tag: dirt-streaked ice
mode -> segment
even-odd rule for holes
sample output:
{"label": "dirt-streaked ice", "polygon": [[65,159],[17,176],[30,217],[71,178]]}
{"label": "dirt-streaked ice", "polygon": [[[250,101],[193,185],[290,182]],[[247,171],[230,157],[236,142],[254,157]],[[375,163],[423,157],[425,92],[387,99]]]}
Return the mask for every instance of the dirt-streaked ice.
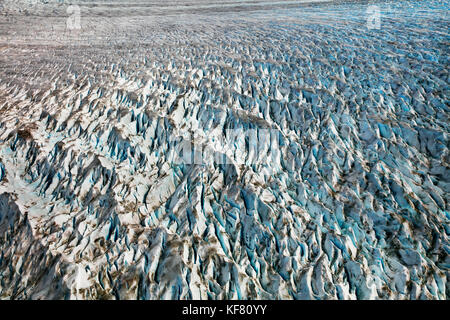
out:
{"label": "dirt-streaked ice", "polygon": [[[226,299],[449,299],[449,182],[449,1],[310,2],[284,1],[146,1],[70,2],[80,7],[80,29],[67,28],[67,1],[7,1],[0,8],[0,297],[19,299]],[[380,28],[368,28],[368,5],[380,9]]]}

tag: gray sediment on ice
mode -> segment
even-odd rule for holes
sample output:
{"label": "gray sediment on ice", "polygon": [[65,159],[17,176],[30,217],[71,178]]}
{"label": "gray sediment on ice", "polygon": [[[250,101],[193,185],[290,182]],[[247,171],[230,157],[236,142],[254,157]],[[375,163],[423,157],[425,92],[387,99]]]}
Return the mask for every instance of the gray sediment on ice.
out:
{"label": "gray sediment on ice", "polygon": [[[449,291],[449,148],[448,1],[376,1],[382,14],[381,29],[367,29],[367,3],[350,2],[292,6],[276,5],[250,9],[226,10],[188,11],[171,2],[166,16],[160,7],[146,5],[150,13],[133,16],[123,12],[141,12],[139,1],[114,6],[115,11],[81,1],[81,30],[67,30],[66,16],[50,15],[45,21],[32,11],[28,16],[15,9],[0,18],[0,78],[0,298],[23,299],[447,299]],[[200,162],[175,161],[185,140],[205,155]],[[50,2],[39,6],[49,12],[66,8]],[[192,5],[205,6],[200,0]],[[227,163],[216,161],[221,156]]]}

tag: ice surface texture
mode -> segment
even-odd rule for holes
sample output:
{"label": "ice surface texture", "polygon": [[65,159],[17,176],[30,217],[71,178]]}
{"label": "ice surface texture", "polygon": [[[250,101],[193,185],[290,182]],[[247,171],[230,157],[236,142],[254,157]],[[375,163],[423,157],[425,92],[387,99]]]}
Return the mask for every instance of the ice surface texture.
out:
{"label": "ice surface texture", "polygon": [[[449,1],[400,1],[311,4],[230,1],[227,7],[216,1],[189,2],[194,8],[173,1],[164,3],[137,1],[109,6],[81,1],[81,30],[66,30],[66,5],[57,1],[5,3],[0,23],[0,298],[21,299],[353,299],[447,299],[449,295],[449,73]],[[181,141],[188,138],[206,153],[226,156],[227,164],[220,164],[207,155],[199,164],[173,161]],[[376,4],[381,14],[380,29],[367,29],[367,6]],[[257,152],[245,135],[230,135],[228,129],[256,132]],[[277,133],[270,140],[262,134],[268,130]],[[269,153],[272,157],[270,162],[261,160]]]}

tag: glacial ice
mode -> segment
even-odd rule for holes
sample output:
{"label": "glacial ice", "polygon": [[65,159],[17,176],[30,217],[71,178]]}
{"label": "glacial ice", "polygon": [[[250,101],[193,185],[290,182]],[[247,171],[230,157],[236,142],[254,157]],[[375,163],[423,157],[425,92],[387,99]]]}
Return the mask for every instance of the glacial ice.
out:
{"label": "glacial ice", "polygon": [[357,1],[316,4],[282,3],[238,6],[233,0],[225,9],[216,1],[207,6],[196,1],[197,9],[189,9],[170,2],[159,9],[143,1],[103,14],[108,8],[77,1],[82,7],[82,30],[68,32],[59,13],[43,22],[38,19],[44,11],[65,12],[65,3],[36,4],[29,17],[7,0],[5,7],[12,24],[0,24],[0,298],[22,299],[447,299],[449,292],[449,186],[449,1],[376,1],[382,15],[380,29],[368,30],[365,4]]}

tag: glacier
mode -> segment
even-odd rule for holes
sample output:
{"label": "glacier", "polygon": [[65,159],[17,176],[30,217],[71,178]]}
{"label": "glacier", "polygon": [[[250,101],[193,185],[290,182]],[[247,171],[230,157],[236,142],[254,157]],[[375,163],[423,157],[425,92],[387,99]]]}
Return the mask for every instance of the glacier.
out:
{"label": "glacier", "polygon": [[[80,7],[81,29],[67,30],[67,1],[4,1],[0,9],[0,299],[448,299],[450,271],[449,150],[449,1],[226,1],[142,1],[70,1]],[[367,9],[371,4],[380,10],[380,28],[369,29]]]}

